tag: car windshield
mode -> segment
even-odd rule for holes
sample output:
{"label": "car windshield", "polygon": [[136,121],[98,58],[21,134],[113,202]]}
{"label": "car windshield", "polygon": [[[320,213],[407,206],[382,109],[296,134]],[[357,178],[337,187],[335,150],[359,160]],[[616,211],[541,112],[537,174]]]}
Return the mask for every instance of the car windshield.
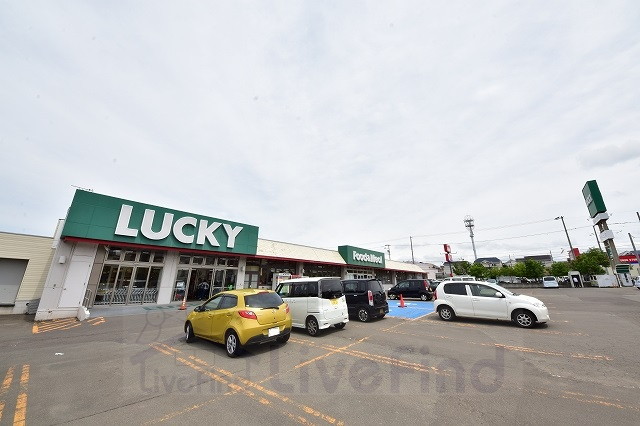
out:
{"label": "car windshield", "polygon": [[283,302],[282,298],[276,293],[270,292],[262,292],[257,294],[249,295],[245,295],[245,306],[253,308],[276,308],[280,306]]}

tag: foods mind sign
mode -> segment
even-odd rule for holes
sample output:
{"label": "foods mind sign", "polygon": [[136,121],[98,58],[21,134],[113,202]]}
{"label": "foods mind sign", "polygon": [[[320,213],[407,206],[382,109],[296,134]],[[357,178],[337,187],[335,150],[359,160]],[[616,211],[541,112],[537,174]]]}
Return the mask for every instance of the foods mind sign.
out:
{"label": "foods mind sign", "polygon": [[338,251],[345,262],[350,265],[354,265],[371,267],[384,268],[385,266],[385,259],[383,253],[344,245],[346,246],[339,246]]}
{"label": "foods mind sign", "polygon": [[112,197],[85,191],[77,190],[67,216],[61,237],[73,237],[96,240],[130,243],[175,248],[248,254],[257,254],[258,227],[175,210]]}

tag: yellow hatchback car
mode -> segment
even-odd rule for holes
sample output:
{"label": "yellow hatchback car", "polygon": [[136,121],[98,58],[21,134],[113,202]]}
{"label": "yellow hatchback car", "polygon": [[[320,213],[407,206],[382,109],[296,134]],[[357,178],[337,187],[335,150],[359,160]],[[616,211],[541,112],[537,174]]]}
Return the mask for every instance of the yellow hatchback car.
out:
{"label": "yellow hatchback car", "polygon": [[196,307],[188,316],[184,326],[187,343],[193,342],[197,336],[218,343],[225,344],[228,356],[235,357],[241,352],[243,346],[273,342],[285,343],[289,340],[292,324],[292,320],[289,307],[278,294],[271,290],[251,289],[240,289],[218,293],[201,305]]}

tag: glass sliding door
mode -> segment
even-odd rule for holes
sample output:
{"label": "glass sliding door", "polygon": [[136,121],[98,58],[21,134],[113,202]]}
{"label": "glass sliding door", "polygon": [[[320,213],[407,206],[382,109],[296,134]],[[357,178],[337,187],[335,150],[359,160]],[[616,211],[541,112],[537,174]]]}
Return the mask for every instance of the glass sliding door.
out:
{"label": "glass sliding door", "polygon": [[158,287],[161,275],[162,269],[161,267],[151,267],[148,280],[143,299],[143,303],[156,303],[158,294]]}
{"label": "glass sliding door", "polygon": [[189,279],[190,269],[179,269],[176,276],[174,289],[172,297],[172,301],[179,301],[183,300]]}
{"label": "glass sliding door", "polygon": [[150,268],[146,267],[137,267],[135,273],[135,278],[133,281],[132,288],[129,296],[128,303],[133,303],[137,304],[142,303],[143,299],[144,292],[147,282]]}
{"label": "glass sliding door", "polygon": [[111,300],[111,304],[125,304],[127,300],[128,293],[130,289],[133,272],[133,267],[124,266],[119,269],[115,284]]}
{"label": "glass sliding door", "polygon": [[115,283],[119,265],[105,265],[102,272],[96,293],[94,304],[99,305],[110,304],[113,293],[113,288]]}

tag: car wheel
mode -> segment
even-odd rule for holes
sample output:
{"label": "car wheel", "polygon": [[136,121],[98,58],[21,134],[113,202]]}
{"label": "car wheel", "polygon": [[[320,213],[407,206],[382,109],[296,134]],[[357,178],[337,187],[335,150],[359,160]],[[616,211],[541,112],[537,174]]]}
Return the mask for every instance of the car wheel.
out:
{"label": "car wheel", "polygon": [[307,333],[311,336],[315,336],[319,333],[319,328],[317,320],[313,317],[309,317],[306,322],[306,329]]}
{"label": "car wheel", "polygon": [[240,354],[241,350],[241,346],[237,335],[234,331],[230,331],[227,335],[226,339],[225,339],[227,355],[230,357],[234,357]]}
{"label": "car wheel", "polygon": [[455,314],[452,309],[448,306],[442,306],[438,309],[438,313],[441,319],[445,321],[450,321],[454,319],[455,319]]}
{"label": "car wheel", "polygon": [[187,343],[192,343],[195,339],[195,335],[194,335],[192,326],[190,322],[187,322],[185,326],[185,339]]}
{"label": "car wheel", "polygon": [[389,294],[388,297],[390,300],[394,300],[396,299],[396,295],[394,294]]}
{"label": "car wheel", "polygon": [[535,324],[535,318],[532,313],[526,310],[521,310],[514,313],[514,320],[519,327],[526,328],[532,328]]}
{"label": "car wheel", "polygon": [[347,324],[343,322],[341,323],[336,324],[333,326],[337,329],[343,329],[346,325]]}
{"label": "car wheel", "polygon": [[420,299],[423,301],[426,301],[431,300],[431,299],[428,294],[424,293],[420,295]]}
{"label": "car wheel", "polygon": [[282,344],[286,343],[289,339],[290,337],[290,333],[285,335],[284,335],[277,338],[276,340],[277,342]]}
{"label": "car wheel", "polygon": [[368,310],[365,308],[360,308],[357,315],[359,320],[362,322],[366,322],[369,321],[370,318]]}

